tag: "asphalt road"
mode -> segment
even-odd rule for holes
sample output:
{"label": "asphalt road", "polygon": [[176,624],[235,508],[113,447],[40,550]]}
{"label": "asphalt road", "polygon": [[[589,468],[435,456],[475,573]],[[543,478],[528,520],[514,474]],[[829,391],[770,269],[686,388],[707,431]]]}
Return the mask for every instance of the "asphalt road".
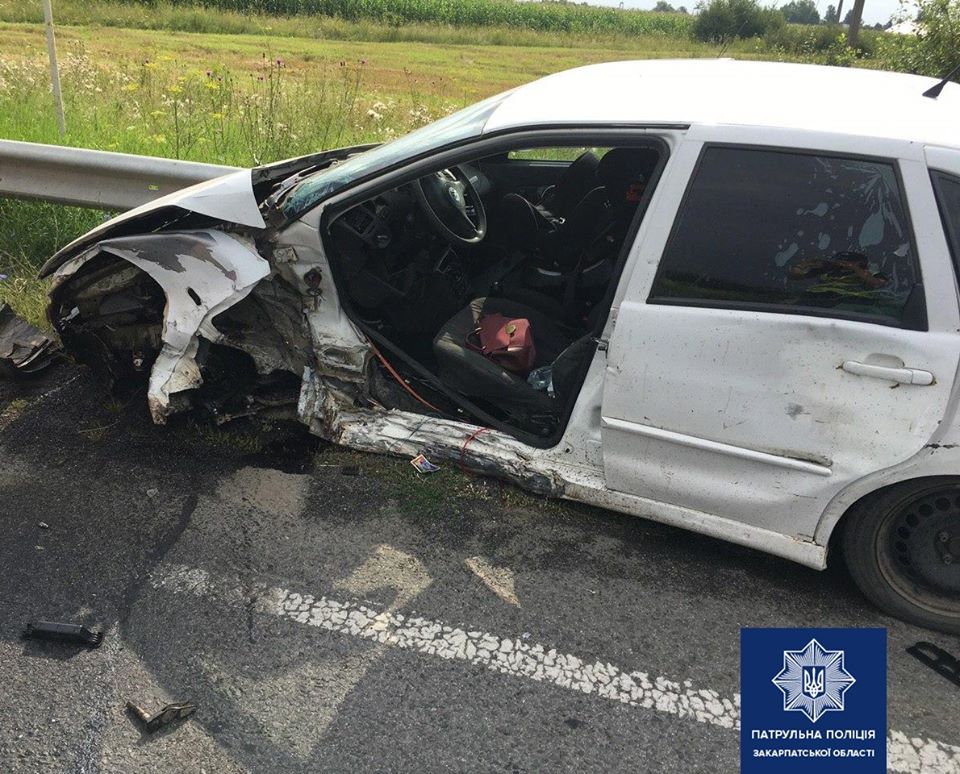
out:
{"label": "asphalt road", "polygon": [[[165,428],[149,425],[143,402],[110,400],[90,376],[62,365],[38,385],[0,384],[0,465],[0,766],[4,772],[584,772],[589,771],[736,772],[740,626],[884,626],[889,630],[889,722],[901,743],[894,771],[958,771],[960,748],[960,690],[904,653],[904,648],[923,638],[960,654],[960,640],[908,626],[871,610],[839,567],[822,574],[745,549],[613,513],[539,500],[450,469],[423,479],[404,461],[349,454],[331,447],[302,445],[279,429],[214,430],[184,421]],[[93,651],[20,639],[26,621],[45,618],[85,622],[107,631],[103,647]],[[194,701],[195,716],[152,736],[142,732],[124,707],[128,699],[154,710],[168,701]]]}

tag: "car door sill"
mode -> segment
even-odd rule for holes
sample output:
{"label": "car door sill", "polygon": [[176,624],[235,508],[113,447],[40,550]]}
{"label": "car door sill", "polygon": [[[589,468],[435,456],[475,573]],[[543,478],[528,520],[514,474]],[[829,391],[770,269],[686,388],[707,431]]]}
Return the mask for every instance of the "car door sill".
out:
{"label": "car door sill", "polygon": [[603,417],[602,422],[603,427],[635,434],[664,441],[689,448],[702,450],[821,476],[829,476],[833,474],[830,467],[804,460],[769,453],[695,437],[615,418]]}

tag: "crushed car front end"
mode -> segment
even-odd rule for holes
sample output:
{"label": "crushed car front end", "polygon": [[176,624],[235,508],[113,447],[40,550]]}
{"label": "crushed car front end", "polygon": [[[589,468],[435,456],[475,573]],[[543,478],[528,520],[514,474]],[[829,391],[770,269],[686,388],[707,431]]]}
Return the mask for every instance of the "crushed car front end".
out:
{"label": "crushed car front end", "polygon": [[297,286],[301,278],[283,268],[293,252],[277,248],[277,230],[268,225],[262,213],[269,214],[268,196],[295,184],[300,178],[370,147],[357,146],[238,172],[188,188],[118,216],[63,248],[46,263],[41,274],[51,280],[48,316],[68,352],[103,375],[113,387],[146,382],[150,413],[159,424],[173,413],[202,406],[220,420],[261,410],[295,411],[302,372],[314,359],[303,313],[304,299]]}

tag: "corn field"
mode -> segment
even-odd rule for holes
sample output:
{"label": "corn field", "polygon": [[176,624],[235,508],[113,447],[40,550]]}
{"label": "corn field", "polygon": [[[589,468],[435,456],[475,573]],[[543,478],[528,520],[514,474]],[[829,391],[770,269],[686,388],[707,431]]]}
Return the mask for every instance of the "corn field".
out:
{"label": "corn field", "polygon": [[[173,5],[183,7],[205,7],[222,11],[249,12],[277,15],[324,15],[351,21],[367,21],[390,25],[423,24],[458,26],[487,26],[508,27],[539,31],[581,34],[654,35],[682,36],[687,34],[692,20],[690,16],[677,13],[661,13],[590,6],[564,2],[516,2],[512,0],[166,0]],[[129,4],[149,7],[156,4],[158,0],[126,0]]]}

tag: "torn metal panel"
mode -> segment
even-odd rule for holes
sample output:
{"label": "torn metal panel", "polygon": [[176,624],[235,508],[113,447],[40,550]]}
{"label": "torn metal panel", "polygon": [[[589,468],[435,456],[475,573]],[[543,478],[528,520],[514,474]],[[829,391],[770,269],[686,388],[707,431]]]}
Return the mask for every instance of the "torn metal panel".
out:
{"label": "torn metal panel", "polygon": [[81,256],[62,267],[55,276],[55,284],[61,283],[87,261],[101,253],[107,253],[127,261],[143,271],[160,285],[166,295],[161,350],[151,370],[148,391],[150,412],[155,422],[162,423],[173,410],[171,396],[198,387],[203,381],[196,359],[200,336],[216,344],[222,337],[212,322],[214,317],[244,299],[257,283],[271,272],[269,263],[258,254],[251,243],[237,236],[213,230],[170,232],[106,240],[97,244]]}
{"label": "torn metal panel", "polygon": [[166,204],[174,204],[180,208],[219,219],[223,221],[253,228],[264,228],[265,224],[252,189],[252,179],[250,170],[242,170],[214,180],[202,183],[171,195]]}
{"label": "torn metal panel", "polygon": [[287,371],[293,374],[300,374],[305,366],[313,362],[310,338],[302,310],[302,299],[297,290],[281,277],[275,275],[255,285],[250,294],[241,302],[214,318],[213,324],[221,337],[219,343],[242,351],[251,357],[259,374],[266,375],[276,371]]}
{"label": "torn metal panel", "polygon": [[138,720],[148,733],[152,733],[177,721],[188,717],[196,712],[196,705],[186,702],[180,702],[167,704],[157,712],[153,714],[131,701],[126,701],[126,707]]}
{"label": "torn metal panel", "polygon": [[5,304],[0,304],[0,375],[19,376],[27,376],[38,372],[50,364],[59,349],[59,345],[48,337],[44,333],[15,314],[11,308]]}
{"label": "torn metal panel", "polygon": [[183,189],[128,211],[106,222],[65,246],[52,256],[41,269],[40,277],[50,276],[82,251],[122,230],[129,234],[129,228],[134,222],[164,210],[186,210],[233,224],[260,229],[266,227],[253,189],[250,169],[239,171]]}
{"label": "torn metal panel", "polygon": [[356,382],[365,380],[370,350],[365,338],[349,319],[343,309],[315,221],[319,214],[310,222],[296,221],[283,231],[273,250],[274,262],[279,256],[284,259],[275,265],[275,270],[296,287],[303,289],[303,310],[309,330],[314,354],[313,369],[324,375],[347,381]]}
{"label": "torn metal panel", "polygon": [[555,464],[546,456],[536,454],[534,449],[501,432],[451,420],[424,417],[410,412],[358,407],[349,390],[342,389],[308,368],[304,374],[303,385],[298,410],[300,417],[314,433],[330,441],[359,450],[413,457],[421,452],[433,461],[446,460],[478,473],[508,480],[536,494],[555,497],[564,496],[564,484]]}

